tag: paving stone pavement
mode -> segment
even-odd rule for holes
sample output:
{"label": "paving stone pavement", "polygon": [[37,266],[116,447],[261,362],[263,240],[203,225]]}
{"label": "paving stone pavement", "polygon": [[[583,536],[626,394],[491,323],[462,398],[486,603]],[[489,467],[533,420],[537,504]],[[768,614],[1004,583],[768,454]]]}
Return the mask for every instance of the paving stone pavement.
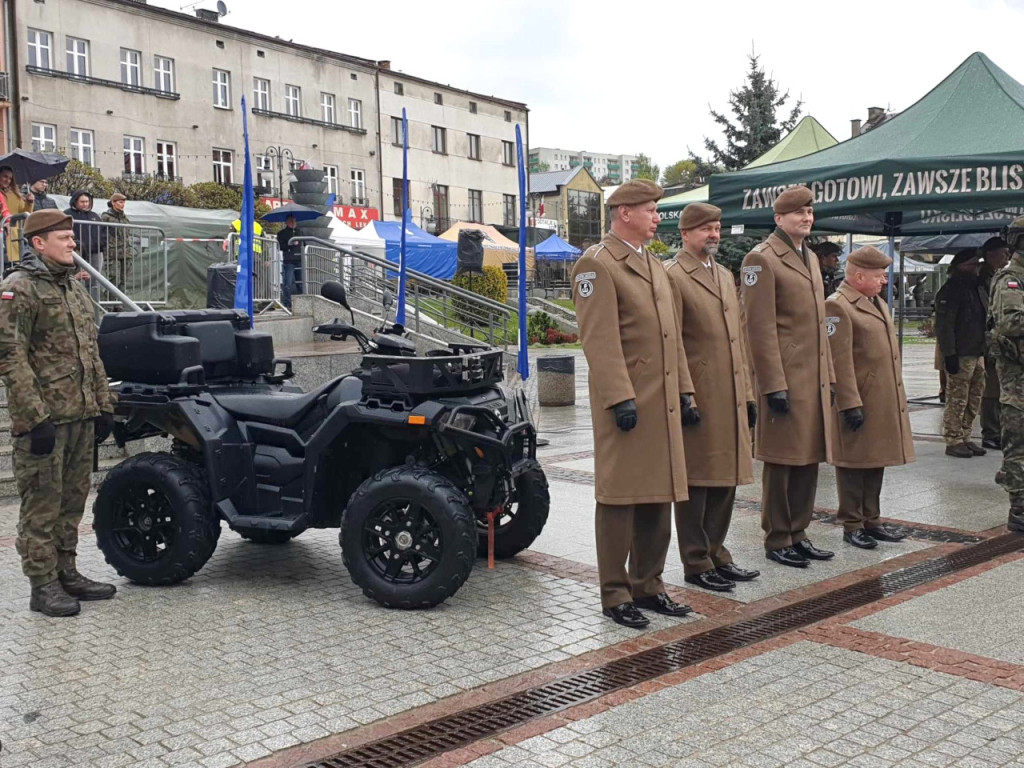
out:
{"label": "paving stone pavement", "polygon": [[608,768],[615,766],[669,766],[673,768],[813,768],[840,766],[863,768],[947,766],[983,768],[1024,764],[1024,696],[1014,691],[820,644],[801,642],[738,663],[524,741],[468,763],[471,768],[545,767]]}

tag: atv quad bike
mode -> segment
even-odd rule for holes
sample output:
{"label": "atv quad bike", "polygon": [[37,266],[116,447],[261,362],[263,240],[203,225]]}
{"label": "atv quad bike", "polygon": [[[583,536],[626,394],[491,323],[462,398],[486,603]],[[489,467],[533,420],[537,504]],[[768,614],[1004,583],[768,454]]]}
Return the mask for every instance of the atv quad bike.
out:
{"label": "atv quad bike", "polygon": [[[549,501],[546,478],[536,459],[536,434],[524,394],[506,395],[502,388],[502,351],[461,343],[420,356],[400,325],[389,324],[386,318],[373,339],[339,320],[313,329],[336,340],[356,339],[364,354],[360,367],[307,393],[290,384],[292,362],[274,358],[271,335],[250,330],[247,315],[231,310],[125,312],[103,316],[99,333],[100,354],[118,397],[114,435],[119,444],[157,436],[173,437],[171,451],[136,454],[111,470],[99,491],[93,512],[97,542],[110,566],[137,583],[168,586],[188,578],[204,566],[216,547],[223,520],[241,536],[259,544],[283,544],[310,528],[338,528],[343,560],[355,582],[367,596],[390,608],[431,608],[455,593],[469,576],[478,553],[486,553],[490,523],[494,556],[507,559],[531,544],[546,523]],[[323,293],[347,307],[341,284],[327,284]]]}

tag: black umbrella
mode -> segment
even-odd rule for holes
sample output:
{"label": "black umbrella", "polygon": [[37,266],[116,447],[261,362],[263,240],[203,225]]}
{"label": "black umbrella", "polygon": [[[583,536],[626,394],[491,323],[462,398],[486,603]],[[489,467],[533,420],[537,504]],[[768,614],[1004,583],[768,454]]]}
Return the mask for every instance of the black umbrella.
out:
{"label": "black umbrella", "polygon": [[324,214],[306,206],[294,203],[290,203],[278,207],[262,217],[262,221],[270,223],[284,222],[288,216],[294,216],[297,222],[308,221],[318,218]]}
{"label": "black umbrella", "polygon": [[0,158],[0,166],[9,166],[14,170],[15,180],[19,183],[30,184],[38,180],[55,176],[63,172],[69,162],[69,158],[63,155],[55,153],[35,152],[18,148]]}

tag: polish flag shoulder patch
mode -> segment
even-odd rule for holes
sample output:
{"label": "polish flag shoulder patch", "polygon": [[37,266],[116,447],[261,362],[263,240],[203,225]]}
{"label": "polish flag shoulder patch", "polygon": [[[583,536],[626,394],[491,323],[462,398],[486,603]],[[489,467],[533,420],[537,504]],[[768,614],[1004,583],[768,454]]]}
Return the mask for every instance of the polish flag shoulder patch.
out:
{"label": "polish flag shoulder patch", "polygon": [[[1013,289],[1020,289],[1020,282],[1015,279],[1007,279],[1007,287]],[[4,294],[3,298],[6,298],[6,294]]]}
{"label": "polish flag shoulder patch", "polygon": [[15,300],[15,292],[5,291],[0,294],[0,300]]}

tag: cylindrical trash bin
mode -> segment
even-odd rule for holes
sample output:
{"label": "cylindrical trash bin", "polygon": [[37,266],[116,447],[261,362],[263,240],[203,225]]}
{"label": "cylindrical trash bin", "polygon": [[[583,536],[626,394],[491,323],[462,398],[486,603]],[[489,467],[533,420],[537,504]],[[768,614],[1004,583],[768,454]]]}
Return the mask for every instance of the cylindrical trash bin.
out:
{"label": "cylindrical trash bin", "polygon": [[235,290],[237,277],[237,263],[219,263],[208,266],[207,276],[207,308],[229,309],[234,307]]}
{"label": "cylindrical trash bin", "polygon": [[542,356],[537,359],[538,391],[538,401],[541,406],[567,406],[575,404],[575,358],[571,356],[551,356]]}

